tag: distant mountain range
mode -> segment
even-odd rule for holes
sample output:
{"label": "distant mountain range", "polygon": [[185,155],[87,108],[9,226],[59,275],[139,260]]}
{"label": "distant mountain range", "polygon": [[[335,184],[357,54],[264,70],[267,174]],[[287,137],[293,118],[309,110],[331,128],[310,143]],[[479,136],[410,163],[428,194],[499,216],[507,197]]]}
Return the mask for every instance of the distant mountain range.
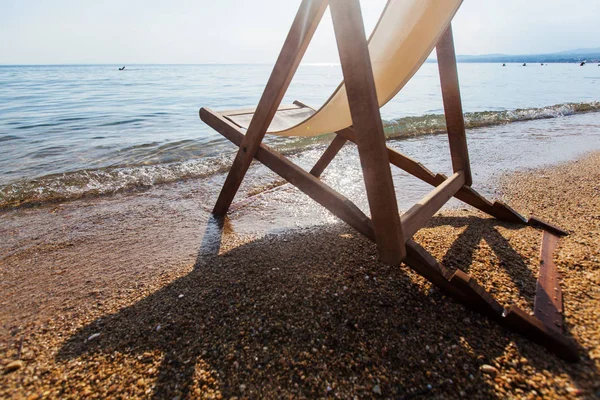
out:
{"label": "distant mountain range", "polygon": [[[457,55],[457,61],[462,62],[485,63],[489,62],[508,63],[545,63],[568,62],[575,62],[579,63],[583,61],[591,63],[596,63],[600,62],[600,48],[589,48],[587,49],[577,49],[558,52],[545,54],[527,54],[519,55],[497,54],[475,55]],[[428,60],[434,62],[436,60]]]}

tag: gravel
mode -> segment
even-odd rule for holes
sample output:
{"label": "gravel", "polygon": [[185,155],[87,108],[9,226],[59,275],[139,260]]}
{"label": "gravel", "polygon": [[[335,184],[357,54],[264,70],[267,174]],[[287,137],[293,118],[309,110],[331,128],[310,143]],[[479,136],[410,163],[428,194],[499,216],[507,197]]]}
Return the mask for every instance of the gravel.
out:
{"label": "gravel", "polygon": [[[3,283],[0,287],[1,314],[0,357],[0,397],[5,398],[268,398],[493,398],[600,398],[600,152],[571,163],[502,177],[501,184],[503,200],[521,212],[538,216],[571,232],[561,240],[554,259],[561,275],[567,333],[579,343],[581,362],[566,363],[539,346],[456,303],[405,266],[389,267],[378,262],[374,245],[342,223],[262,235],[239,235],[227,226],[217,253],[211,240],[200,245],[199,256],[190,260],[189,249],[177,242],[161,252],[155,250],[179,235],[185,241],[185,215],[171,223],[160,212],[152,216],[160,230],[148,231],[145,223],[116,240],[109,231],[105,236],[81,235],[69,242],[24,240],[0,260]],[[515,303],[531,312],[535,292],[541,231],[502,223],[471,209],[442,211],[414,238],[451,269],[459,267],[469,273],[504,305]],[[87,250],[101,248],[104,262],[96,265]],[[121,252],[142,261],[126,263],[110,255]],[[104,232],[114,229],[106,221],[94,229]],[[49,213],[47,208],[27,210],[31,214]],[[144,207],[143,200],[127,200]],[[69,213],[78,224],[78,213]]]}

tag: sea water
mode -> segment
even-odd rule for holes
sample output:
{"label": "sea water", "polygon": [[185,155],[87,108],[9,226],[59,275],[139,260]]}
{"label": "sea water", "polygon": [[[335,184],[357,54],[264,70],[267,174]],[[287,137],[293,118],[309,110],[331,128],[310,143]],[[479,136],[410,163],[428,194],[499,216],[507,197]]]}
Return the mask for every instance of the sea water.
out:
{"label": "sea water", "polygon": [[[0,208],[107,194],[189,179],[202,178],[226,171],[236,148],[197,118],[199,107],[207,107],[217,110],[255,107],[273,66],[268,65],[130,65],[123,72],[113,65],[77,65],[73,66],[0,66]],[[564,160],[588,150],[600,149],[600,66],[572,64],[520,65],[480,64],[460,63],[458,67],[463,106],[475,171],[490,162],[495,170],[504,166],[533,166]],[[445,128],[437,65],[427,62],[400,93],[380,110],[390,145],[420,160],[429,167],[436,167],[447,158],[438,156],[447,150],[447,142],[441,133]],[[317,108],[327,99],[341,80],[340,65],[301,65],[284,99],[285,104],[298,100]],[[285,139],[267,136],[264,141],[308,166],[331,138],[327,136],[310,139]],[[343,169],[332,174],[344,175]]]}

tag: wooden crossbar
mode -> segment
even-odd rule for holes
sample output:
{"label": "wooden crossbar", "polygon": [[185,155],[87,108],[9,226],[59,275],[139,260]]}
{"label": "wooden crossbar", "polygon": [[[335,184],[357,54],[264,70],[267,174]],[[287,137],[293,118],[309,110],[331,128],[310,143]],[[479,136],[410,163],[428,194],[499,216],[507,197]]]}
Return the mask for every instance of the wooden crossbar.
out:
{"label": "wooden crossbar", "polygon": [[453,197],[456,193],[465,184],[465,174],[462,170],[455,173],[436,188],[402,215],[401,220],[405,238],[410,238],[420,229],[424,226],[427,222],[449,199]]}
{"label": "wooden crossbar", "polygon": [[[241,115],[254,114],[257,108],[255,107],[253,108],[236,109],[228,110],[220,110],[218,113],[226,117],[229,117]],[[294,104],[290,104],[288,105],[280,105],[276,111],[297,110],[301,106]]]}
{"label": "wooden crossbar", "polygon": [[310,172],[314,177],[319,177],[341,149],[347,141],[343,136],[337,135],[330,144],[314,166],[313,167]]}

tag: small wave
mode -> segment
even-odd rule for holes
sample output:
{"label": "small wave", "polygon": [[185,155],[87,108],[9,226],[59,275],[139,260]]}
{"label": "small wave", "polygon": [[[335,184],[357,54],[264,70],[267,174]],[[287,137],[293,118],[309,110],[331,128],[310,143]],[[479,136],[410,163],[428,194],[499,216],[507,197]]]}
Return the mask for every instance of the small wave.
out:
{"label": "small wave", "polygon": [[[466,128],[470,129],[532,120],[553,118],[581,113],[600,111],[600,102],[586,102],[582,103],[567,103],[538,108],[531,108],[511,110],[495,111],[469,112],[464,114],[465,124]],[[416,136],[427,134],[446,133],[445,118],[443,114],[428,114],[423,116],[413,117],[405,117],[392,120],[384,121],[384,128],[386,135],[390,138],[398,138]]]}
{"label": "small wave", "polygon": [[16,182],[0,187],[0,210],[73,200],[85,197],[94,197],[113,194],[126,191],[146,189],[155,185],[174,182],[188,179],[204,177],[225,170],[228,164],[225,157],[216,157],[211,159],[195,160],[179,163],[117,168],[110,168],[95,170],[86,170],[54,175],[48,175],[35,180]]}
{"label": "small wave", "polygon": [[142,116],[146,118],[152,118],[159,117],[170,114],[166,112],[154,112],[156,113],[143,114]]}
{"label": "small wave", "polygon": [[26,155],[27,157],[41,159],[39,158],[44,158],[53,156],[58,155],[62,153],[67,150],[67,147],[63,146],[50,146],[35,151]]}
{"label": "small wave", "polygon": [[114,126],[128,124],[136,123],[140,122],[144,122],[146,120],[140,118],[136,118],[132,119],[119,121],[110,122],[98,125],[101,126]]}
{"label": "small wave", "polygon": [[80,121],[89,119],[90,118],[82,117],[68,117],[66,118],[57,119],[59,120],[57,121],[66,122]]}
{"label": "small wave", "polygon": [[[230,155],[228,151],[221,155],[217,155],[222,149],[223,140],[217,139],[210,143],[185,140],[164,144],[153,142],[132,146],[119,152],[132,153],[123,164],[101,169],[75,171],[62,174],[49,175],[33,180],[25,180],[0,186],[0,209],[8,209],[24,206],[72,200],[84,197],[103,196],[125,191],[142,190],[156,185],[203,177],[225,171],[230,165]],[[470,112],[465,114],[465,124],[468,129],[525,121],[571,115],[581,113],[600,111],[600,102],[560,104],[546,107],[499,111]],[[387,137],[401,139],[422,135],[446,132],[445,121],[443,114],[430,114],[416,117],[407,117],[383,122]],[[268,144],[287,156],[302,152],[327,143],[333,135],[325,135],[311,138],[291,138],[269,137]],[[37,156],[56,153],[61,148],[45,148]],[[0,136],[0,141],[17,140],[17,136]]]}
{"label": "small wave", "polygon": [[26,125],[16,126],[15,129],[18,129],[23,130],[28,129],[33,129],[43,127],[52,127],[60,125],[57,123],[43,123],[41,124]]}
{"label": "small wave", "polygon": [[21,137],[13,135],[8,135],[6,136],[0,136],[0,142],[4,142],[8,141],[17,140],[21,139]]}

